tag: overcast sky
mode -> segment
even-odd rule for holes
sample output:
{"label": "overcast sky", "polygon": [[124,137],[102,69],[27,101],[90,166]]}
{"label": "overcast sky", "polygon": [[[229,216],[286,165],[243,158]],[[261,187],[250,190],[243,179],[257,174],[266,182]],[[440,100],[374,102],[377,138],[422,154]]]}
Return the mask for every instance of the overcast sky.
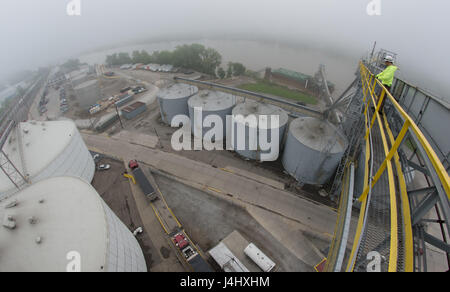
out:
{"label": "overcast sky", "polygon": [[372,0],[81,0],[81,16],[67,16],[66,7],[70,0],[0,0],[0,33],[2,41],[0,48],[0,79],[14,70],[25,68],[33,69],[37,66],[79,54],[84,51],[128,41],[165,36],[171,37],[182,36],[202,37],[228,35],[256,35],[302,43],[308,43],[320,48],[336,51],[342,54],[364,54],[376,40],[379,46],[397,52],[400,56],[401,69],[437,82],[440,90],[450,94],[450,63],[448,55],[450,41],[448,30],[450,26],[450,0],[381,0],[381,16],[369,16],[365,9]]}

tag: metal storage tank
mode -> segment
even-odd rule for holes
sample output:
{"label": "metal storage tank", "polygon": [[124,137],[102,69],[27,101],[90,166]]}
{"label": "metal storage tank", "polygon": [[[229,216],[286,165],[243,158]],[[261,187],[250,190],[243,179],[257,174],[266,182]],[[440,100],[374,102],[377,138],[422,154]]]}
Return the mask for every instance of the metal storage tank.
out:
{"label": "metal storage tank", "polygon": [[5,218],[0,229],[0,272],[61,272],[70,271],[93,272],[147,272],[146,265],[143,253],[137,241],[131,232],[110,209],[91,185],[81,179],[72,177],[53,177],[34,184],[5,200],[0,200],[0,218]]}
{"label": "metal storage tank", "polygon": [[[88,182],[92,181],[95,170],[95,164],[74,122],[70,120],[63,121],[39,122],[33,121],[20,123],[10,133],[4,145],[3,150],[9,159],[21,174],[27,179],[29,183],[33,183],[49,177],[60,176],[72,176],[82,178]],[[4,171],[0,170],[0,199],[6,196],[18,191],[18,189],[5,173]]]}
{"label": "metal storage tank", "polygon": [[100,99],[101,95],[99,84],[98,80],[94,79],[93,80],[89,80],[82,83],[76,86],[74,86],[74,91],[76,95],[78,101],[81,107],[86,108],[86,109],[94,103],[98,101]]}
{"label": "metal storage tank", "polygon": [[338,129],[328,122],[320,119],[309,117],[298,118],[291,122],[282,158],[282,163],[286,171],[300,182],[304,183],[321,185],[327,182],[334,173],[348,145],[347,139],[342,135]]}
{"label": "metal storage tank", "polygon": [[157,96],[158,101],[161,114],[161,118],[164,123],[171,125],[171,122],[174,116],[179,115],[184,115],[189,116],[188,101],[189,98],[198,92],[198,87],[180,83],[175,83],[164,89],[159,92]]}
{"label": "metal storage tank", "polygon": [[[259,129],[264,129],[259,123],[259,115],[279,115],[279,138],[278,145],[281,153],[281,145],[288,121],[288,114],[282,109],[273,105],[262,103],[247,99],[246,101],[235,106],[232,112],[233,117],[241,115],[246,118],[250,115],[254,115],[258,121],[257,130],[257,134]],[[259,134],[256,135],[256,140],[257,150],[250,150],[250,128],[249,124],[245,123],[245,149],[241,150],[237,149],[237,145],[238,125],[242,125],[243,121],[237,120],[234,125],[234,148],[237,153],[246,158],[256,160],[261,160],[261,153],[269,152],[270,151],[261,152],[259,144]],[[268,123],[268,129],[275,129],[275,125],[271,125],[269,118]],[[267,134],[269,141],[271,138],[271,133],[269,130]],[[272,158],[274,162],[279,156],[278,155]]]}
{"label": "metal storage tank", "polygon": [[260,250],[257,246],[252,243],[250,243],[244,250],[245,255],[246,255],[250,258],[260,267],[263,272],[270,272],[275,268],[276,264]]}
{"label": "metal storage tank", "polygon": [[[223,137],[216,137],[216,140],[222,140],[226,135],[226,116],[232,114],[232,110],[236,103],[236,97],[230,94],[225,93],[217,91],[202,90],[188,100],[189,114],[191,122],[191,127],[194,134],[197,138],[203,138],[204,136],[212,127],[203,127],[203,120],[210,115],[216,115],[220,116],[223,124]],[[198,107],[202,108],[202,119],[201,123],[194,121],[194,107]],[[197,129],[198,133],[194,130]]]}

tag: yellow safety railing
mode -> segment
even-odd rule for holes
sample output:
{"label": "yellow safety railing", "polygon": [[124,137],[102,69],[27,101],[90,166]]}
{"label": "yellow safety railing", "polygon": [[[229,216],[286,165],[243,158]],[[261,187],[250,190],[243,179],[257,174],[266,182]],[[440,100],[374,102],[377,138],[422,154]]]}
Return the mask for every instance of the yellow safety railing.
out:
{"label": "yellow safety railing", "polygon": [[[398,233],[397,202],[394,175],[391,159],[396,152],[400,143],[395,143],[393,147],[390,150],[383,126],[383,120],[380,114],[379,110],[386,95],[387,91],[381,84],[382,89],[380,96],[376,96],[375,91],[377,83],[377,79],[369,72],[365,66],[361,63],[361,73],[364,97],[363,101],[365,104],[364,115],[367,117],[370,105],[372,104],[375,108],[373,116],[369,124],[366,124],[366,131],[365,140],[369,140],[369,131],[371,131],[376,121],[378,123],[379,133],[381,137],[383,145],[385,159],[376,173],[371,183],[366,186],[360,198],[360,201],[365,200],[370,188],[373,188],[387,168],[389,192],[390,210],[390,234],[389,261],[388,271],[392,272],[397,271],[398,251]],[[406,133],[403,129],[408,128],[404,126],[398,138],[403,139]]]}
{"label": "yellow safety railing", "polygon": [[[411,118],[402,108],[391,94],[361,61],[360,66],[360,74],[362,85],[365,125],[365,133],[364,137],[365,147],[364,181],[363,190],[358,199],[361,203],[361,209],[352,248],[347,265],[346,271],[354,271],[356,260],[364,234],[366,226],[371,197],[368,196],[385,173],[388,183],[386,199],[390,202],[390,209],[388,213],[390,225],[386,225],[389,231],[389,255],[387,271],[393,272],[400,270],[410,272],[414,270],[413,236],[411,222],[411,213],[405,180],[402,170],[398,149],[408,133],[417,141],[433,167],[430,171],[435,173],[439,179],[438,183],[450,200],[450,180],[448,174],[434,151],[421,131]],[[392,133],[386,115],[380,110],[384,103],[384,99],[388,99],[404,122],[396,138]],[[372,141],[373,133],[380,137],[383,148],[382,161],[377,169],[373,169],[374,154],[380,158],[380,153],[372,153]],[[398,225],[400,221],[403,238],[398,239]],[[403,263],[403,268],[397,267],[399,260]],[[370,109],[371,105],[375,108],[372,116]],[[402,247],[401,259],[399,252]],[[375,132],[374,125],[378,125]],[[382,90],[376,90],[378,86]]]}
{"label": "yellow safety railing", "polygon": [[[435,171],[439,178],[443,188],[447,195],[448,199],[450,199],[450,180],[447,172],[435,152],[419,128],[410,117],[398,103],[392,95],[372,73],[368,69],[363,63],[360,63],[362,81],[365,88],[364,93],[364,101],[368,101],[365,110],[365,114],[367,114],[367,109],[371,102],[376,106],[376,113],[372,119],[370,127],[366,132],[366,137],[376,118],[381,123],[381,118],[378,112],[385,97],[388,98],[396,110],[404,120],[403,128],[401,130],[392,147],[387,153],[385,161],[380,168],[375,176],[374,185],[387,166],[387,162],[391,160],[397,151],[405,136],[408,131],[416,137],[425,151],[434,168]],[[382,88],[382,94],[378,97],[374,92],[377,84]],[[368,93],[370,93],[368,100],[366,100]],[[375,102],[377,98],[378,103]],[[368,192],[364,192],[363,195],[367,193]]]}

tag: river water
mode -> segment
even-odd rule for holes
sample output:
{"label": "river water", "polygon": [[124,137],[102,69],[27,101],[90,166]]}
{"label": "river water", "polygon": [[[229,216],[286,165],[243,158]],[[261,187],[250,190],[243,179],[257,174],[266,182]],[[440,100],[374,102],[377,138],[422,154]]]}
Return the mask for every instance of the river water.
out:
{"label": "river water", "polygon": [[145,50],[150,53],[157,50],[172,50],[178,45],[194,43],[199,43],[207,47],[211,47],[217,50],[222,56],[222,66],[225,66],[229,61],[242,63],[248,68],[255,71],[264,70],[264,68],[269,67],[276,69],[280,67],[312,75],[318,70],[320,64],[324,64],[326,67],[327,78],[336,85],[334,96],[335,99],[354,79],[357,66],[358,58],[351,59],[343,57],[323,51],[289,46],[275,42],[267,42],[236,40],[222,40],[200,39],[198,40],[162,42],[125,46],[84,54],[79,56],[80,62],[86,62],[90,64],[97,64],[104,63],[107,55],[120,52],[127,52],[131,54],[133,50]]}

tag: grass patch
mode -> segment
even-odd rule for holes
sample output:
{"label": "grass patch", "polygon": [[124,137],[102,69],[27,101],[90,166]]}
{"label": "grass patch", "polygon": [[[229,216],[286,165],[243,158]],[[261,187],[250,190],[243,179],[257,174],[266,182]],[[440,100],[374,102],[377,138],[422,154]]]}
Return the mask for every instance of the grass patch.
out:
{"label": "grass patch", "polygon": [[314,97],[296,90],[292,90],[284,86],[279,85],[271,83],[258,81],[260,82],[240,85],[239,84],[238,88],[254,92],[273,95],[305,103],[306,104],[311,104],[315,105],[319,101]]}

